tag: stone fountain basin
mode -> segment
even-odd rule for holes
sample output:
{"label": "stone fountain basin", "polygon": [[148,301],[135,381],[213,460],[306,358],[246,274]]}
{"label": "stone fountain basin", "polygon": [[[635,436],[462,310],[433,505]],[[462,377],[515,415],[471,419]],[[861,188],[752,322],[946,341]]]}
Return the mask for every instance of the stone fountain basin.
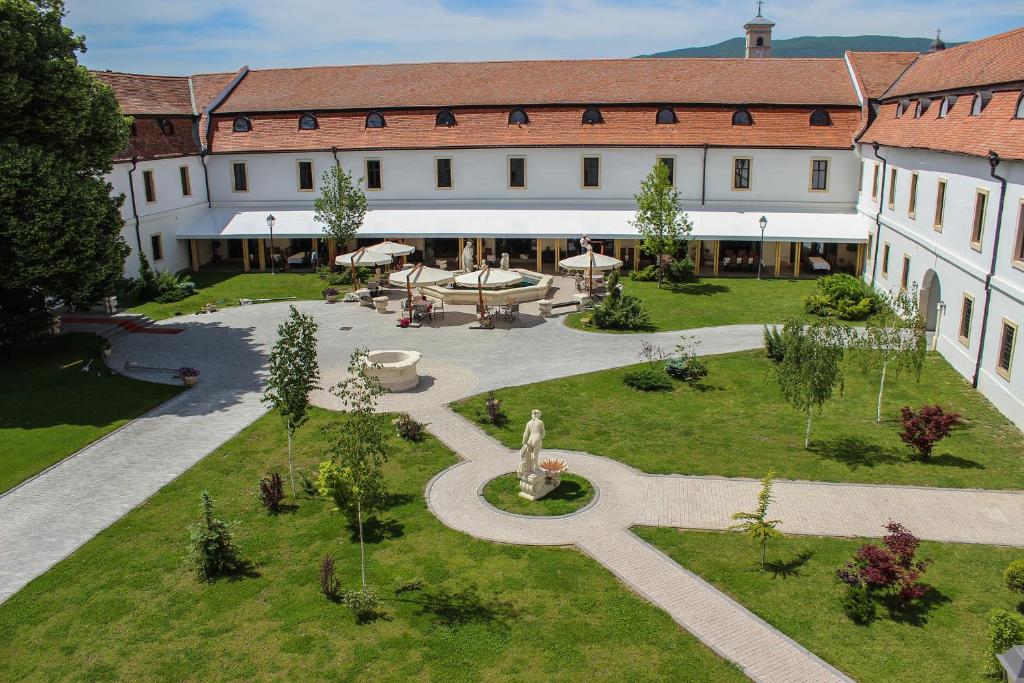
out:
{"label": "stone fountain basin", "polygon": [[421,357],[420,352],[400,350],[373,350],[368,354],[368,359],[371,364],[380,366],[367,368],[367,374],[377,378],[382,384],[393,392],[400,392],[407,391],[416,387],[419,381],[419,376],[417,372],[417,365]]}

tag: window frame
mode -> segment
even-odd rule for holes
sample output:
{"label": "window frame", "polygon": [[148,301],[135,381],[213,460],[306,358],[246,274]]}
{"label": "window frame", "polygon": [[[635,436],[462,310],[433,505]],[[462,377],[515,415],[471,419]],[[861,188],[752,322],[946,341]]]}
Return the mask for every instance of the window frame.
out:
{"label": "window frame", "polygon": [[[957,333],[958,335],[958,342],[966,348],[970,348],[970,341],[973,324],[973,319],[975,300],[973,296],[965,292],[962,298],[960,317]],[[966,324],[966,335],[964,334],[965,330],[965,322]],[[965,316],[969,309],[969,315]]]}
{"label": "window frame", "polygon": [[881,267],[881,276],[887,280],[888,280],[889,268],[889,262],[891,254],[891,245],[888,241],[883,244],[883,253]]}
{"label": "window frame", "polygon": [[[298,130],[315,130],[319,128],[319,124],[318,117],[314,114],[310,112],[307,112],[300,115],[297,122]],[[312,127],[303,127],[303,121],[310,118],[312,121]]]}
{"label": "window frame", "polygon": [[878,201],[879,187],[879,178],[881,171],[881,164],[875,160],[874,165],[872,181],[872,188],[871,197],[873,202]]}
{"label": "window frame", "polygon": [[[587,106],[584,110],[581,116],[581,125],[599,125],[604,123],[603,114],[597,106]],[[589,114],[592,119],[594,114],[596,116],[595,120],[587,121]]]}
{"label": "window frame", "polygon": [[146,204],[153,204],[157,203],[158,199],[156,191],[155,176],[155,169],[151,168],[142,170],[142,175],[144,199]]}
{"label": "window frame", "polygon": [[[298,192],[314,192],[316,188],[314,163],[312,159],[296,159],[296,187]],[[308,163],[310,170],[310,188],[302,188],[302,164]]]}
{"label": "window frame", "polygon": [[[517,125],[515,126],[529,125],[530,121],[528,113],[524,107],[515,107],[510,109],[508,117],[508,125]],[[524,119],[522,122],[512,122],[512,116],[517,113],[521,113]]]}
{"label": "window frame", "polygon": [[[164,260],[164,250],[162,236],[162,232],[158,232],[150,234],[150,244],[152,255],[152,261],[154,264]],[[157,256],[157,252],[159,252],[159,257]]]}
{"label": "window frame", "polygon": [[[580,187],[584,190],[597,190],[601,189],[601,155],[591,154],[581,155],[580,176]],[[596,184],[592,185],[586,184],[586,166],[588,160],[596,160]]]}
{"label": "window frame", "polygon": [[676,187],[676,155],[656,155],[656,163],[662,163],[663,160],[668,160],[672,163],[668,164],[669,169],[670,181],[672,187]]}
{"label": "window frame", "polygon": [[[821,107],[813,109],[809,116],[808,122],[810,127],[828,127],[832,125],[831,117],[828,111]],[[815,115],[820,114],[824,116],[824,122],[820,123],[814,123]]]}
{"label": "window frame", "polygon": [[858,196],[862,196],[863,192],[864,174],[864,169],[866,161],[862,159],[859,165],[858,182],[858,191],[857,189]]}
{"label": "window frame", "polygon": [[[741,108],[734,110],[731,119],[731,126],[741,126],[746,127],[754,125],[754,119],[748,108]],[[737,117],[743,116],[744,114],[747,122],[737,122]]]}
{"label": "window frame", "polygon": [[[383,190],[383,166],[381,157],[364,157],[363,161],[364,181],[363,183],[365,191],[379,191]],[[371,181],[370,166],[371,162],[376,162],[377,166],[377,179],[378,183],[376,187],[371,187],[370,182]]]}
{"label": "window frame", "polygon": [[[984,238],[985,224],[987,217],[989,205],[989,190],[982,188],[977,188],[973,205],[970,238],[970,246],[974,251],[981,252]],[[979,198],[984,197],[982,207],[981,214],[979,217]],[[977,239],[974,238],[977,233]]]}
{"label": "window frame", "polygon": [[[243,160],[232,160],[229,165],[230,169],[230,180],[232,193],[245,193],[249,192],[249,188],[247,162]],[[236,181],[237,181],[236,166],[242,166],[244,170],[243,174],[245,187],[241,189],[238,189]]]}
{"label": "window frame", "polygon": [[192,190],[189,165],[185,164],[179,166],[179,179],[183,198],[188,197],[192,197]]}
{"label": "window frame", "polygon": [[[434,163],[435,189],[440,190],[450,190],[454,188],[454,168],[453,157],[449,156],[433,156]],[[439,162],[445,159],[448,163],[448,177],[449,185],[440,185],[440,171]]]}
{"label": "window frame", "polygon": [[[667,106],[660,106],[656,114],[655,125],[674,125],[678,123],[678,116],[673,107]],[[662,114],[667,112],[671,116],[671,121],[661,121]]]}
{"label": "window frame", "polygon": [[890,210],[894,210],[898,176],[898,170],[895,166],[890,168],[888,194],[887,201],[887,205]]}
{"label": "window frame", "polygon": [[[440,109],[435,116],[435,127],[444,127],[449,128],[457,126],[457,119],[452,109]],[[441,119],[446,116],[450,118],[450,122],[443,123]]]}
{"label": "window frame", "polygon": [[[507,189],[514,190],[525,190],[528,186],[528,170],[527,157],[524,155],[506,155],[506,171]],[[512,162],[514,159],[522,161],[522,185],[512,185]]]}
{"label": "window frame", "polygon": [[[752,187],[752,156],[732,156],[731,177],[731,191],[751,191]],[[747,161],[747,183],[746,187],[737,187],[737,161]]]}
{"label": "window frame", "polygon": [[919,174],[916,170],[911,173],[910,185],[908,197],[907,216],[912,219],[916,219],[917,200],[919,181]]}
{"label": "window frame", "polygon": [[1019,203],[1017,229],[1011,254],[1011,266],[1018,269],[1024,270],[1024,197],[1022,197]]}
{"label": "window frame", "polygon": [[[247,116],[241,115],[235,117],[232,121],[232,133],[245,134],[252,131],[252,126],[251,119]],[[244,123],[244,130],[239,130],[238,125],[240,123]]]}
{"label": "window frame", "polygon": [[[816,157],[810,159],[810,169],[808,189],[809,192],[827,193],[829,190],[830,171],[831,163],[830,165],[831,158],[827,157]],[[825,164],[824,175],[824,187],[818,188],[814,188],[815,172],[815,164],[821,162]]]}
{"label": "window frame", "polygon": [[908,290],[910,282],[910,275],[911,259],[908,254],[904,253],[902,257],[902,266],[900,278],[900,287],[901,291],[905,292]]}
{"label": "window frame", "polygon": [[[995,361],[997,374],[1009,381],[1011,376],[1013,363],[1019,336],[1019,326],[1012,321],[1006,318],[1002,318]],[[1010,348],[1008,364],[1004,369],[1000,364],[1002,359],[1002,353],[1005,335],[1008,328],[1013,330],[1013,336]]]}
{"label": "window frame", "polygon": [[[364,120],[364,130],[368,130],[370,129],[377,130],[382,129],[387,127],[386,118],[381,112],[375,110],[368,113]],[[370,126],[370,120],[374,117],[379,117],[382,124]]]}
{"label": "window frame", "polygon": [[946,195],[948,188],[948,180],[945,178],[938,178],[935,204],[935,209],[933,219],[933,229],[938,232],[942,232],[944,226]]}

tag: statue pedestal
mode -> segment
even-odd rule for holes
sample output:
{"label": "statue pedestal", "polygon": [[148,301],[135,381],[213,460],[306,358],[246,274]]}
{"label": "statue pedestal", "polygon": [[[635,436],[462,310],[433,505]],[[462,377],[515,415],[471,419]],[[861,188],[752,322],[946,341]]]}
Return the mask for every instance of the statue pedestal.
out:
{"label": "statue pedestal", "polygon": [[519,496],[531,500],[537,500],[542,498],[560,485],[560,475],[550,475],[541,471],[536,471],[525,476],[520,476],[520,489]]}

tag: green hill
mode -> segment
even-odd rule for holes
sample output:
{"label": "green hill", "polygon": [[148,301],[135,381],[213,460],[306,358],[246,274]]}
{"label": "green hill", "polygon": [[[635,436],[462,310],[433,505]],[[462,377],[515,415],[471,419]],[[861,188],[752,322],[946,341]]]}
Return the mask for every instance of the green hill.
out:
{"label": "green hill", "polygon": [[[928,38],[913,38],[877,35],[863,35],[859,36],[805,36],[772,41],[772,57],[842,57],[846,50],[873,52],[893,51],[922,52],[927,50],[933,39]],[[736,37],[713,45],[678,49],[644,55],[640,57],[744,57],[744,38]],[[947,43],[948,48],[959,43]]]}

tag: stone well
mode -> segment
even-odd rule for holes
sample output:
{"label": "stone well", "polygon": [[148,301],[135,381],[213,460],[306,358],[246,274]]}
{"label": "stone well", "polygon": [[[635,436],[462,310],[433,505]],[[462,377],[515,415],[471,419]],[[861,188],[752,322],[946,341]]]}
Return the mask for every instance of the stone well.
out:
{"label": "stone well", "polygon": [[421,357],[420,352],[399,350],[374,350],[369,353],[368,359],[370,363],[380,367],[367,368],[367,374],[376,377],[382,384],[393,392],[403,392],[414,388],[418,385],[419,379],[417,372],[417,365]]}

